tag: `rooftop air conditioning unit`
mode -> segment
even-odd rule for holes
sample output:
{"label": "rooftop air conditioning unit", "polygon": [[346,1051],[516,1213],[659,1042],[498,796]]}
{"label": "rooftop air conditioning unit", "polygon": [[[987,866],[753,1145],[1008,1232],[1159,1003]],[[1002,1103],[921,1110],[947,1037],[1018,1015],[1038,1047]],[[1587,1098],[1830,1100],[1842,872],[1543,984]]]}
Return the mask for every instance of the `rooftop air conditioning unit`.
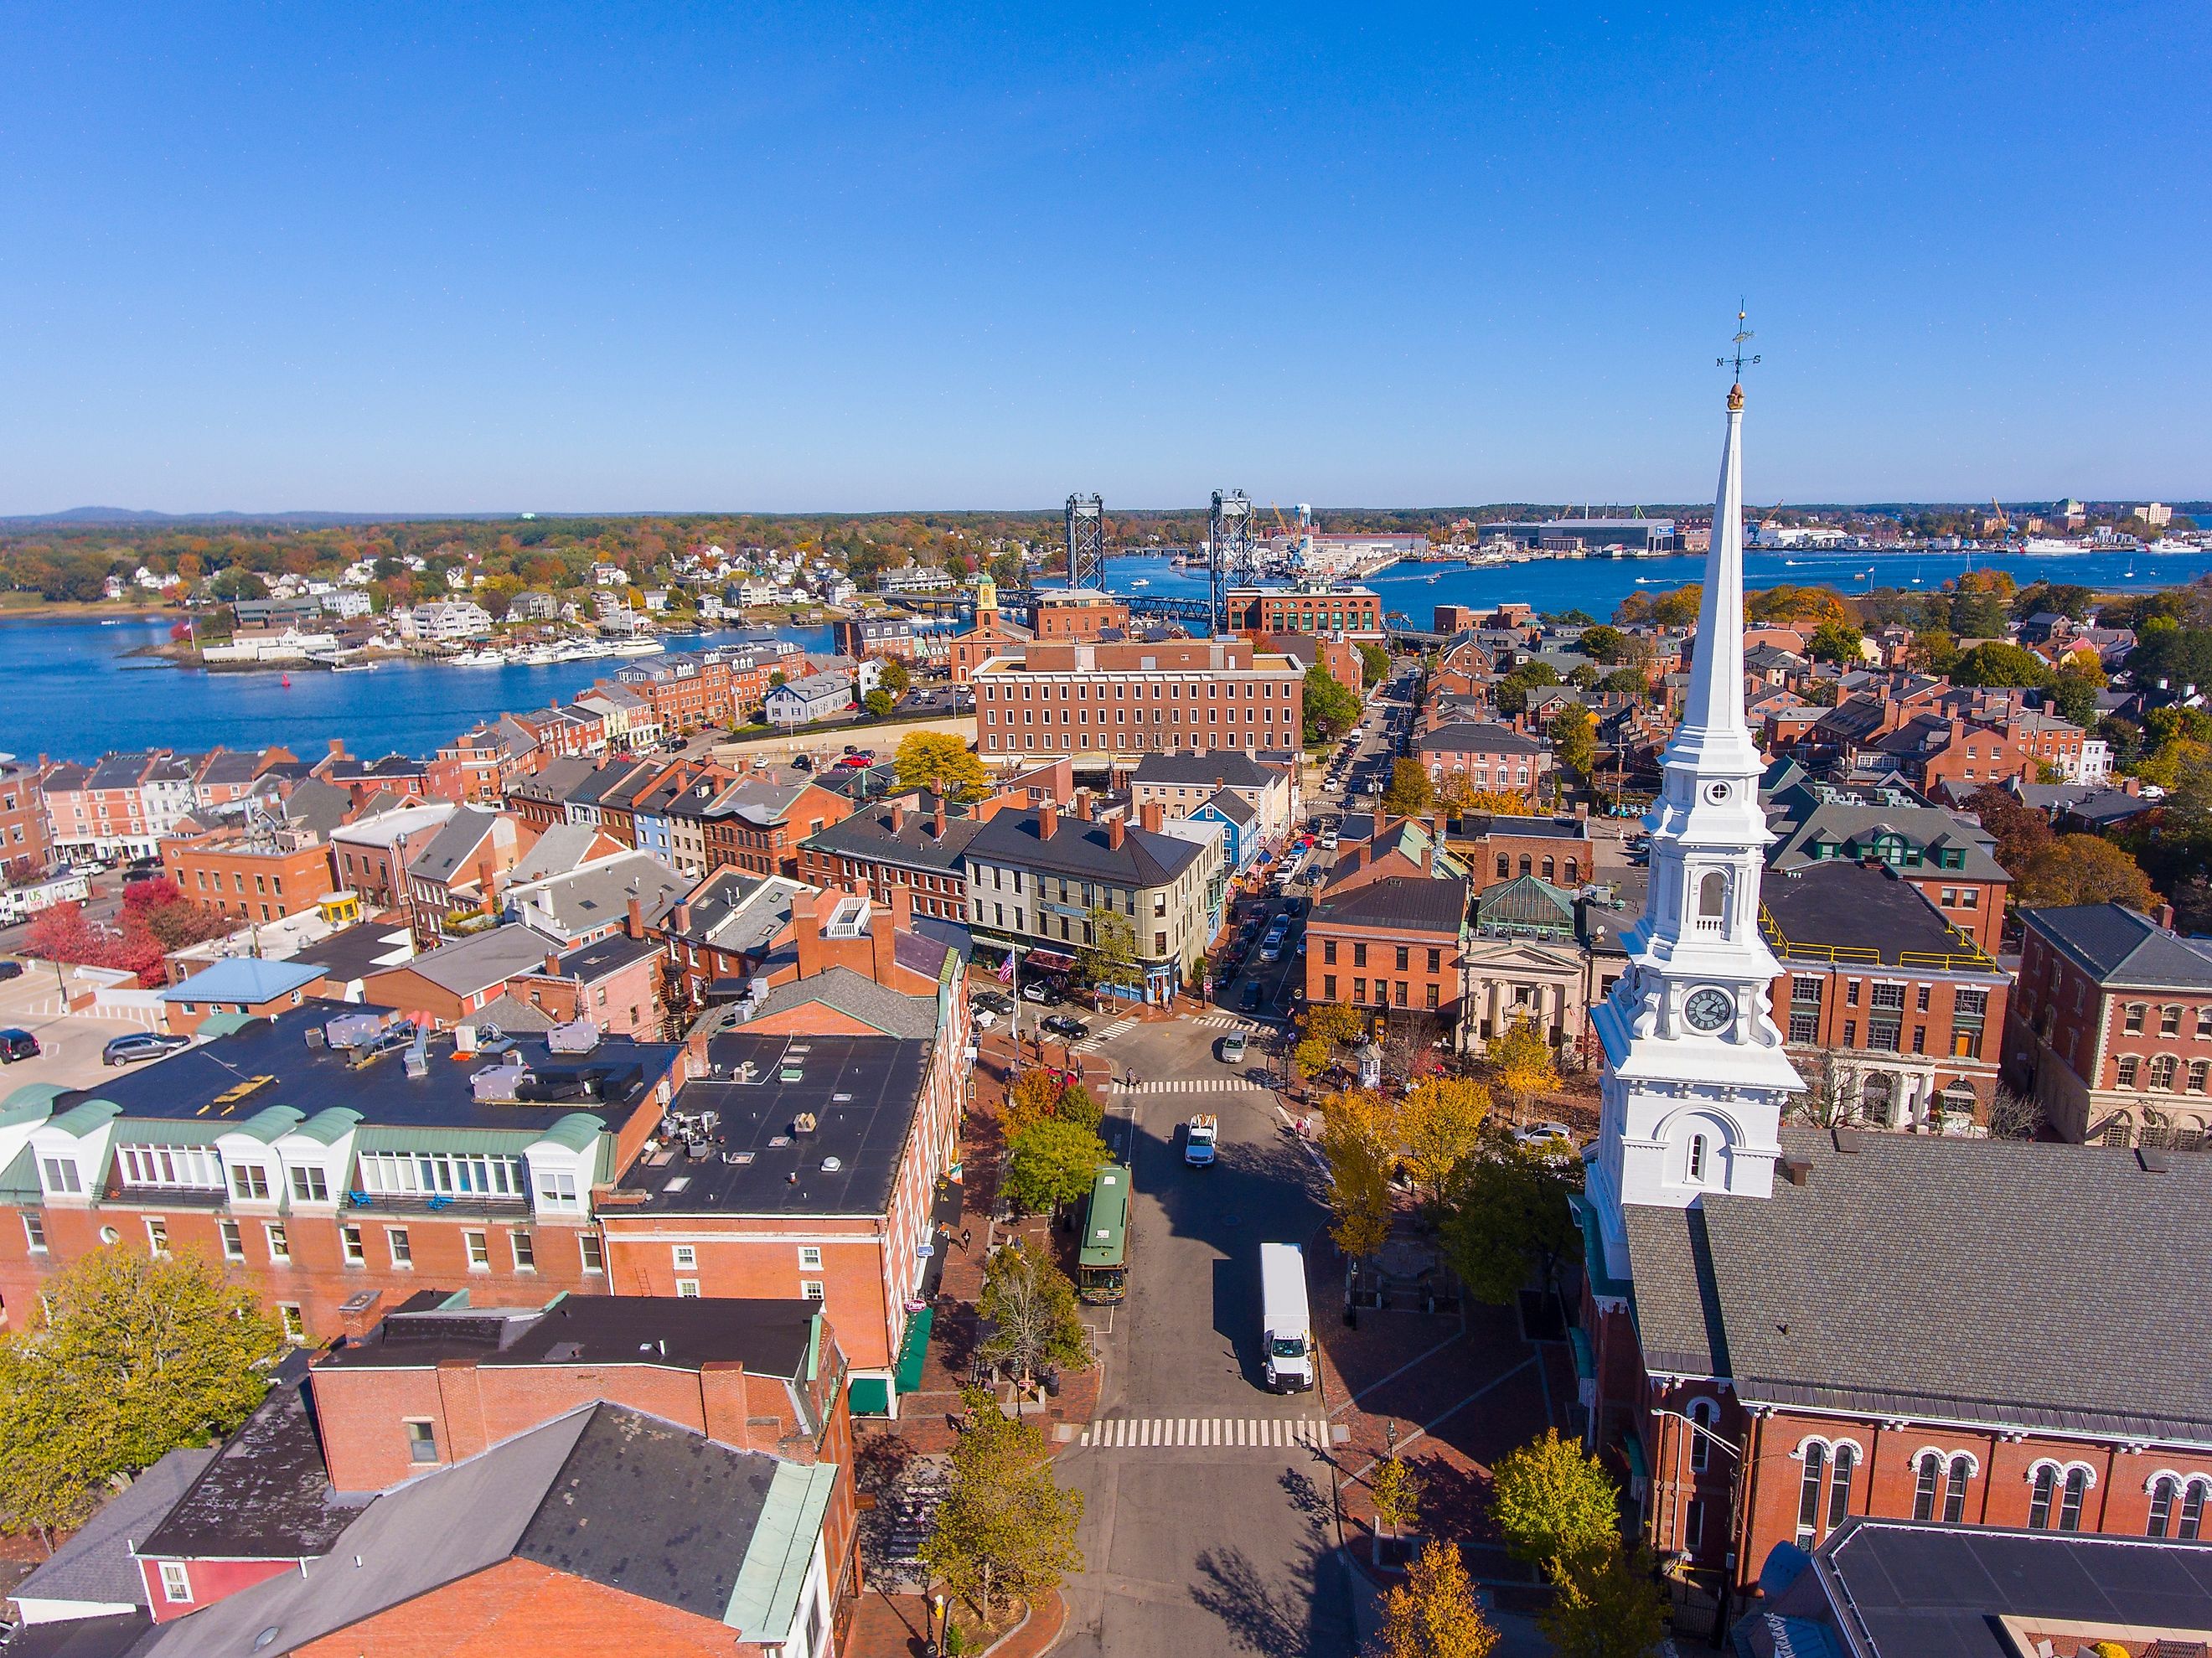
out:
{"label": "rooftop air conditioning unit", "polygon": [[816,1114],[810,1112],[802,1112],[793,1120],[792,1131],[794,1135],[811,1134],[817,1131],[818,1125]]}
{"label": "rooftop air conditioning unit", "polygon": [[586,1018],[559,1024],[548,1033],[547,1041],[550,1051],[559,1053],[587,1053],[595,1048],[601,1036],[597,1023]]}

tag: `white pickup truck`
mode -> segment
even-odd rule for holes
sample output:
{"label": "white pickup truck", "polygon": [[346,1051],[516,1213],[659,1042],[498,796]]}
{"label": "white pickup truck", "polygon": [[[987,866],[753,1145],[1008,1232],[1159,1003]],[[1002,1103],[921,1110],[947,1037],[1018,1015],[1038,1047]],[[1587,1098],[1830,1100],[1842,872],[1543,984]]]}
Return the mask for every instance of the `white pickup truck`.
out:
{"label": "white pickup truck", "polygon": [[1185,1163],[1196,1168],[1211,1166],[1215,1160],[1218,1133],[1218,1117],[1212,1114],[1200,1114],[1190,1118],[1186,1129]]}

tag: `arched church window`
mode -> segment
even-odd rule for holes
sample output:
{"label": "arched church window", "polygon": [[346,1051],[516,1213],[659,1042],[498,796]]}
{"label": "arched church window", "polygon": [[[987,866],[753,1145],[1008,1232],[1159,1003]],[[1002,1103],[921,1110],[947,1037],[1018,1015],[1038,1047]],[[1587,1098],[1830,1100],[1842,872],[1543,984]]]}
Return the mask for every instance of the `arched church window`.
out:
{"label": "arched church window", "polygon": [[1687,1177],[1691,1183],[1702,1183],[1705,1177],[1707,1153],[1707,1139],[1702,1133],[1690,1136],[1687,1154]]}

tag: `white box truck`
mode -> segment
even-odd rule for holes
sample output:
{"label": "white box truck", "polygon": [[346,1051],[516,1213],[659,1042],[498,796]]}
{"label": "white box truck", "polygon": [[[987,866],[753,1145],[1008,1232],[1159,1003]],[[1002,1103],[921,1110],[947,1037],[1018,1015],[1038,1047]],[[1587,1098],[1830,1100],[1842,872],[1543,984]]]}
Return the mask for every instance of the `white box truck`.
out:
{"label": "white box truck", "polygon": [[1302,1250],[1296,1243],[1261,1243],[1261,1265],[1266,1381],[1270,1391],[1279,1393],[1310,1390],[1315,1385],[1314,1345]]}

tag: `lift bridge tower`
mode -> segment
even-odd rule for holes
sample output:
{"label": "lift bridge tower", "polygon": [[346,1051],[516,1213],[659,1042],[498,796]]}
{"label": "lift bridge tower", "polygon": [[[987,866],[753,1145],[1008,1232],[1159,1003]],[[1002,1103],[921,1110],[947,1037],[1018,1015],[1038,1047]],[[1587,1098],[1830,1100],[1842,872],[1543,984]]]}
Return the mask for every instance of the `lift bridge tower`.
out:
{"label": "lift bridge tower", "polygon": [[1256,562],[1252,529],[1252,503],[1243,490],[1214,491],[1212,496],[1208,529],[1209,625],[1215,634],[1226,629],[1225,593],[1230,585],[1251,579]]}
{"label": "lift bridge tower", "polygon": [[1071,589],[1103,590],[1105,584],[1105,562],[1103,500],[1098,494],[1070,495],[1066,505],[1066,555],[1068,585]]}

